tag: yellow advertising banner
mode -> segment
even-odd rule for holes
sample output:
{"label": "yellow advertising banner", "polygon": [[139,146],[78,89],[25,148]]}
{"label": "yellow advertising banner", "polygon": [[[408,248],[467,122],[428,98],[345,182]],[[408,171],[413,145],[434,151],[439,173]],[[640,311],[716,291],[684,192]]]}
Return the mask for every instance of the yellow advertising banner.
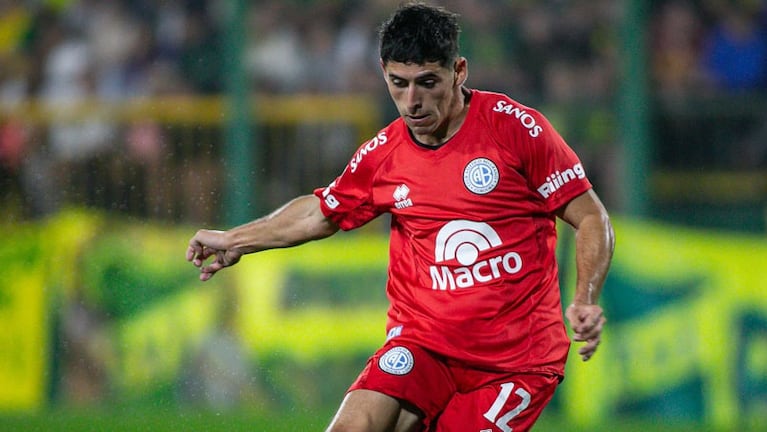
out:
{"label": "yellow advertising banner", "polygon": [[37,408],[45,402],[46,390],[45,380],[48,364],[48,334],[46,314],[47,310],[42,272],[14,266],[4,268],[3,284],[0,294],[0,409],[28,410]]}
{"label": "yellow advertising banner", "polygon": [[0,281],[0,410],[33,410],[44,406],[48,399],[52,357],[51,312],[52,302],[67,289],[73,285],[78,276],[76,263],[82,247],[86,244],[102,221],[96,215],[73,211],[63,213],[52,219],[3,227],[6,236],[0,246],[0,260],[3,264],[3,277]]}
{"label": "yellow advertising banner", "polygon": [[[759,237],[696,230],[632,221],[620,221],[615,224],[617,239],[616,255],[601,299],[608,321],[600,351],[589,363],[582,363],[575,354],[570,358],[567,377],[561,389],[563,405],[568,417],[579,423],[596,423],[608,416],[627,416],[695,420],[730,429],[737,425],[767,424],[767,282],[763,274],[767,261],[767,242]],[[572,285],[572,272],[568,272],[569,282],[563,287],[565,294]]]}

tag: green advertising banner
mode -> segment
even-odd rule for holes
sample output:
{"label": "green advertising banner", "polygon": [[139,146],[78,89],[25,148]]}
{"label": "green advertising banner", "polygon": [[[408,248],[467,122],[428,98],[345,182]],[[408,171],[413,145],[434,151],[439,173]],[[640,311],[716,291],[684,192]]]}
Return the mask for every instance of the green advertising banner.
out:
{"label": "green advertising banner", "polygon": [[[110,220],[85,213],[65,213],[53,220],[9,230],[14,235],[0,249],[7,275],[0,289],[0,409],[39,408],[52,401],[48,395],[57,394],[57,401],[132,401],[145,399],[173,404],[186,401],[282,408],[315,409],[336,404],[367,358],[385,339],[387,239],[381,232],[341,233],[327,240],[246,257],[239,264],[206,283],[199,283],[196,270],[182,258],[191,229]],[[574,355],[569,361],[566,378],[547,412],[583,426],[623,417],[700,422],[724,428],[767,425],[767,285],[762,275],[767,256],[767,241],[761,237],[689,229],[616,218],[617,249],[601,302],[609,319],[598,355],[586,364]],[[561,265],[565,305],[574,285],[572,230],[561,226]]]}

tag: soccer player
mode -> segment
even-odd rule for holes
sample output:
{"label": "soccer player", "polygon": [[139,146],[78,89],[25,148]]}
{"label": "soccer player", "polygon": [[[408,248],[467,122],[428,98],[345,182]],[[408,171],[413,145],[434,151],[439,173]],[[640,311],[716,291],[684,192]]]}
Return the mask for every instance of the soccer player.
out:
{"label": "soccer player", "polygon": [[186,258],[200,269],[203,282],[249,253],[297,245],[358,227],[384,213],[391,213],[390,259],[386,289],[389,301],[386,342],[370,359],[346,395],[327,431],[525,431],[530,429],[562,380],[570,343],[562,314],[555,250],[557,216],[576,229],[576,283],[573,303],[564,310],[583,360],[593,357],[606,319],[597,301],[612,258],[614,236],[607,212],[591,186],[582,163],[542,114],[501,94],[466,88],[467,60],[458,54],[458,16],[441,8],[419,4],[402,5],[380,28],[380,55],[384,81],[401,116],[359,147],[342,173],[330,185],[293,200],[267,216],[227,231],[199,230],[190,241]]}

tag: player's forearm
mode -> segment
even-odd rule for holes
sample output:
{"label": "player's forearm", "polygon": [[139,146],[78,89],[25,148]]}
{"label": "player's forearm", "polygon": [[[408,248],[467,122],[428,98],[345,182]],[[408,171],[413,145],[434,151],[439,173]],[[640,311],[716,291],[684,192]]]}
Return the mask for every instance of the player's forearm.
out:
{"label": "player's forearm", "polygon": [[231,229],[226,232],[230,249],[234,249],[246,254],[270,249],[290,247],[310,241],[327,237],[338,231],[338,227],[331,221],[325,218],[320,209],[319,199],[311,194],[294,199],[279,209],[264,217]]}
{"label": "player's forearm", "polygon": [[614,231],[606,213],[595,213],[584,217],[576,233],[576,256],[577,278],[576,290],[573,303],[586,304],[596,304],[601,292],[611,261],[614,249],[615,239]]}

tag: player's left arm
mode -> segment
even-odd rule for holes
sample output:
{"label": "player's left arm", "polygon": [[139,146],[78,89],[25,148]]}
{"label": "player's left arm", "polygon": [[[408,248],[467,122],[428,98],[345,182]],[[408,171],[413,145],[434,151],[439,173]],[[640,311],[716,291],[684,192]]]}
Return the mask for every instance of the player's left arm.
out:
{"label": "player's left arm", "polygon": [[577,278],[575,294],[572,304],[566,309],[565,314],[574,333],[574,341],[587,342],[578,351],[584,361],[591,358],[599,345],[603,326],[606,321],[602,309],[597,303],[612,259],[615,242],[615,235],[607,211],[594,191],[590,189],[567,203],[557,210],[557,215],[576,229],[576,260]]}

